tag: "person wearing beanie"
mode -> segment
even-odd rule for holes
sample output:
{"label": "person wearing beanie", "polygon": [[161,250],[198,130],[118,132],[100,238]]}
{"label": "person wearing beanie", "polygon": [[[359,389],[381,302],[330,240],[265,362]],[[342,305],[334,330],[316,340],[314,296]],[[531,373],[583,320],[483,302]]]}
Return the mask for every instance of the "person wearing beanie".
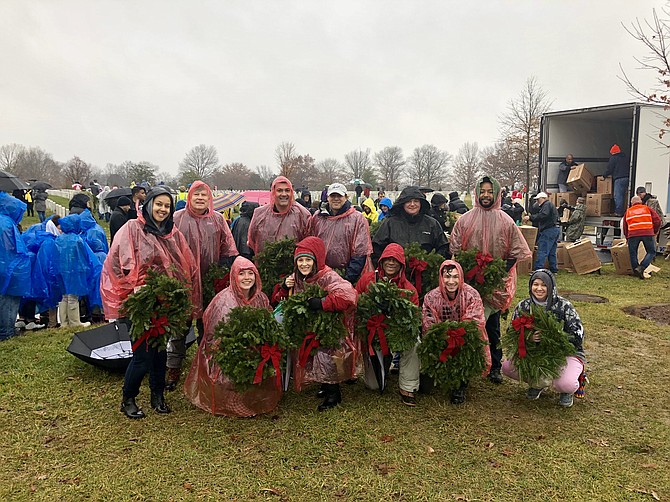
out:
{"label": "person wearing beanie", "polygon": [[449,211],[456,212],[460,214],[464,214],[468,211],[468,207],[466,205],[459,197],[458,192],[454,191],[449,193]]}
{"label": "person wearing beanie", "polygon": [[[651,209],[655,211],[659,217],[661,221],[661,228],[664,228],[666,224],[665,216],[662,209],[657,197],[647,192],[645,187],[640,186],[636,190],[636,195],[640,197],[643,203]],[[656,237],[658,243],[659,233]]]}
{"label": "person wearing beanie", "polygon": [[610,158],[605,172],[601,178],[603,180],[611,175],[613,182],[613,191],[615,206],[615,215],[620,217],[624,215],[626,204],[626,193],[629,187],[630,160],[628,156],[622,152],[618,145],[614,144],[610,150]]}
{"label": "person wearing beanie", "polygon": [[430,215],[437,220],[445,233],[448,229],[446,212],[448,211],[448,206],[446,197],[442,194],[437,192],[432,195],[430,202],[431,206]]}
{"label": "person wearing beanie", "polygon": [[119,230],[130,218],[129,212],[131,207],[131,200],[125,196],[120,196],[109,220],[110,236],[110,242],[113,243],[115,235]]}

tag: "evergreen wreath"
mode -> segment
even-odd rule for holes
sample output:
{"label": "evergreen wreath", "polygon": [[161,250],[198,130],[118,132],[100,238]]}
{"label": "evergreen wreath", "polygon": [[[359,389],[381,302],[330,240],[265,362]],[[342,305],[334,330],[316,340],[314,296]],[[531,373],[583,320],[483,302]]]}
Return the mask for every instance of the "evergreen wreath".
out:
{"label": "evergreen wreath", "polygon": [[243,306],[231,309],[227,320],[219,323],[214,332],[213,342],[207,349],[228,379],[233,382],[237,390],[243,391],[267,378],[276,378],[277,387],[281,388],[281,378],[284,361],[282,354],[289,347],[289,339],[281,324],[276,321],[271,311],[264,308]]}
{"label": "evergreen wreath", "polygon": [[230,285],[230,268],[217,264],[212,264],[203,279],[202,287],[203,291],[203,311],[207,307],[214,297],[221,291]]}
{"label": "evergreen wreath", "polygon": [[487,344],[482,338],[476,322],[472,321],[459,322],[447,321],[432,325],[424,335],[417,351],[421,364],[422,372],[430,376],[437,384],[446,389],[451,390],[458,388],[461,384],[482,373],[486,366],[484,349]]}
{"label": "evergreen wreath", "polygon": [[370,347],[382,351],[383,355],[388,355],[392,352],[400,352],[411,349],[417,342],[421,327],[421,314],[419,308],[410,299],[413,292],[400,289],[395,283],[385,280],[370,283],[366,292],[359,296],[356,314],[356,329],[359,336],[369,351]]}
{"label": "evergreen wreath", "polygon": [[[539,384],[547,379],[552,380],[560,375],[560,370],[565,366],[567,357],[575,353],[575,349],[568,339],[568,335],[563,330],[562,325],[552,313],[539,306],[531,305],[531,312],[522,312],[518,318],[512,320],[501,341],[503,348],[517,370],[521,379],[532,384]],[[535,333],[540,333],[540,342],[533,342],[532,338]]]}
{"label": "evergreen wreath", "polygon": [[174,335],[178,336],[184,334],[190,326],[193,307],[191,300],[190,284],[184,284],[180,281],[163,273],[148,269],[144,285],[135,292],[129,295],[122,307],[122,315],[129,318],[131,325],[130,335],[134,342],[132,348],[135,349],[145,342],[152,347],[156,347],[160,350],[165,350],[169,336]]}
{"label": "evergreen wreath", "polygon": [[263,251],[254,256],[254,262],[258,270],[263,287],[263,292],[269,297],[271,296],[274,286],[280,282],[293,271],[294,265],[295,240],[286,238],[281,240],[272,242],[266,242],[265,246]]}
{"label": "evergreen wreath", "polygon": [[373,238],[379,229],[383,220],[382,221],[376,220],[378,221],[371,222],[369,225],[369,231],[371,239]]}
{"label": "evergreen wreath", "polygon": [[454,258],[461,266],[465,275],[464,281],[476,289],[479,293],[482,299],[490,298],[495,290],[500,290],[504,289],[504,281],[507,276],[506,266],[506,262],[500,258],[494,258],[488,254],[482,253],[476,249],[459,252]]}
{"label": "evergreen wreath", "polygon": [[407,246],[404,249],[406,259],[405,270],[406,277],[415,285],[421,301],[427,293],[439,285],[439,270],[444,258],[433,250],[429,253],[424,250],[418,243],[412,243]]}

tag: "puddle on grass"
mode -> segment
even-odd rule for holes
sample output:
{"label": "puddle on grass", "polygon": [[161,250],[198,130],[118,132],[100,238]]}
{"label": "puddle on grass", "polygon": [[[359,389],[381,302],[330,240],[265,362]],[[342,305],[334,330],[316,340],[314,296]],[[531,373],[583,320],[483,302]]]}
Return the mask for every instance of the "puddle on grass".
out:
{"label": "puddle on grass", "polygon": [[664,303],[666,304],[646,305],[635,305],[623,308],[622,310],[627,314],[642,318],[648,320],[654,321],[660,324],[670,324],[670,303]]}

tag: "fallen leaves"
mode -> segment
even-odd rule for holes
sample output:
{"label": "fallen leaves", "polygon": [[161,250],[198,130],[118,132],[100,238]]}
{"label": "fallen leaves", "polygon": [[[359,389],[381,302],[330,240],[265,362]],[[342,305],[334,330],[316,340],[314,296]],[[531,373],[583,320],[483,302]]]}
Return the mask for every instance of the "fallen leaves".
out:
{"label": "fallen leaves", "polygon": [[629,488],[629,491],[646,495],[648,495],[654,499],[654,500],[659,501],[661,500],[659,496],[654,490],[650,490],[640,489]]}
{"label": "fallen leaves", "polygon": [[386,443],[395,441],[394,440],[394,436],[386,434],[384,435],[382,435],[379,439],[380,441]]}
{"label": "fallen leaves", "polygon": [[275,488],[271,488],[267,487],[269,488],[262,488],[261,487],[260,492],[264,493],[268,493],[279,497],[282,498],[283,496],[282,492]]}
{"label": "fallen leaves", "polygon": [[391,471],[395,470],[395,466],[394,466],[387,464],[381,463],[383,464],[379,464],[375,465],[375,467],[377,471],[380,475],[384,476],[388,475]]}
{"label": "fallen leaves", "polygon": [[604,447],[609,447],[609,444],[607,440],[603,439],[587,439],[588,442],[594,445]]}

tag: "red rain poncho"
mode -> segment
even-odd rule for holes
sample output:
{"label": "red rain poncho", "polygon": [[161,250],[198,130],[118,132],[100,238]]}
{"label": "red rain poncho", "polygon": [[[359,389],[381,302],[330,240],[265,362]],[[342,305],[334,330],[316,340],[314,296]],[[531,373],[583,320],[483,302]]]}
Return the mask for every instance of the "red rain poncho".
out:
{"label": "red rain poncho", "polygon": [[[292,238],[297,242],[301,240],[308,235],[308,223],[310,216],[309,211],[293,200],[293,187],[290,181],[282,176],[278,176],[272,183],[270,203],[255,210],[248,230],[248,244],[255,254],[262,252],[267,241],[272,242],[287,238]],[[291,192],[289,205],[287,210],[282,213],[275,211],[276,188],[279,183],[286,183],[290,188]]]}
{"label": "red rain poncho", "polygon": [[[262,290],[261,280],[257,270],[252,262],[243,257],[237,257],[231,268],[231,285],[217,294],[207,308],[203,316],[205,336],[197,351],[184,385],[185,396],[198,407],[212,414],[236,417],[248,417],[272,411],[278,404],[283,394],[282,390],[277,388],[274,378],[269,378],[243,392],[236,391],[234,385],[222,371],[208,350],[212,343],[215,328],[221,321],[225,321],[233,308],[247,305],[270,310],[269,302]],[[238,277],[241,270],[253,270],[256,278],[255,289],[251,297],[247,300],[239,287]]]}
{"label": "red rain poncho", "polygon": [[169,275],[183,282],[191,284],[191,298],[194,308],[193,317],[200,317],[202,306],[202,298],[200,272],[197,263],[184,237],[175,226],[163,237],[144,231],[145,221],[144,213],[140,213],[137,219],[129,220],[117,233],[103,267],[100,281],[104,312],[107,319],[115,319],[123,316],[120,312],[124,302],[136,287],[144,285],[146,275],[149,268]]}
{"label": "red rain poncho", "polygon": [[[522,260],[533,256],[520,230],[509,216],[501,210],[500,186],[496,180],[489,177],[492,182],[494,190],[494,204],[489,208],[482,208],[479,202],[480,186],[484,179],[477,180],[476,189],[476,195],[473,209],[461,216],[455,223],[450,239],[450,251],[455,256],[459,251],[464,250],[476,249],[483,253],[488,253],[494,258]],[[491,298],[486,298],[485,302],[495,309],[503,311],[509,308],[514,298],[516,287],[516,263],[511,269],[505,282],[505,289],[495,291]]]}
{"label": "red rain poncho", "polygon": [[395,258],[401,265],[400,272],[390,281],[394,283],[401,289],[412,291],[410,299],[415,305],[419,306],[419,299],[417,291],[414,285],[406,278],[405,271],[405,256],[403,248],[399,244],[391,243],[386,246],[380,257],[376,271],[364,273],[356,285],[356,291],[360,294],[365,293],[371,283],[384,279],[385,275],[382,265],[383,260],[387,258]]}
{"label": "red rain poncho", "polygon": [[[472,287],[464,282],[464,274],[460,264],[452,260],[445,260],[440,267],[439,276],[439,286],[427,293],[423,300],[422,317],[423,334],[433,325],[441,322],[450,321],[460,322],[467,321],[475,321],[478,326],[482,340],[486,342],[484,354],[486,364],[482,376],[487,376],[491,367],[491,357],[488,338],[485,328],[486,324],[482,299],[477,291]],[[443,269],[451,265],[455,266],[459,275],[459,288],[455,298],[450,300],[447,293],[442,274]]]}
{"label": "red rain poncho", "polygon": [[317,284],[328,294],[322,301],[324,311],[332,312],[336,311],[345,313],[344,323],[349,333],[338,348],[319,348],[315,355],[309,357],[304,367],[298,366],[297,361],[297,353],[293,360],[297,363],[293,366],[295,387],[299,392],[306,384],[314,382],[319,383],[336,384],[354,378],[357,371],[357,364],[360,353],[355,342],[354,335],[353,313],[357,302],[357,294],[352,285],[340,276],[325,264],[325,248],[322,240],[316,237],[307,237],[296,245],[295,257],[301,253],[308,252],[316,257],[315,265],[317,272],[303,280],[299,272],[295,271],[295,291],[300,292],[304,290],[307,284]]}
{"label": "red rain poncho", "polygon": [[[199,262],[201,276],[204,277],[212,264],[217,264],[222,257],[236,256],[238,252],[230,229],[222,214],[215,211],[213,207],[213,198],[211,190],[207,184],[201,181],[195,181],[189,190],[187,197],[186,208],[176,212],[174,216],[174,222],[186,239],[194,255]],[[193,209],[191,200],[194,192],[205,188],[209,195],[209,206],[208,211],[201,215],[196,213]]]}
{"label": "red rain poncho", "polygon": [[342,214],[334,216],[316,213],[310,218],[308,233],[323,240],[326,248],[326,263],[330,268],[346,269],[352,257],[369,256],[372,252],[372,245],[370,236],[369,225],[363,215],[352,206]]}

